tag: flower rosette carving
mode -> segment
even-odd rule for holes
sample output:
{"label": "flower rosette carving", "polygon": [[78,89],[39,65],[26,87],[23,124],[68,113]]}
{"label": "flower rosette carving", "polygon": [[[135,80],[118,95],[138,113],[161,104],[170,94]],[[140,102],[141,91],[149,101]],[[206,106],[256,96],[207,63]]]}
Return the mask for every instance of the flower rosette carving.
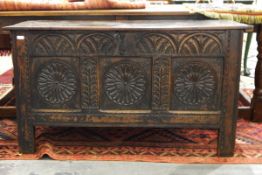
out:
{"label": "flower rosette carving", "polygon": [[188,63],[183,65],[179,67],[176,75],[176,79],[174,81],[174,92],[176,96],[179,100],[185,104],[192,105],[200,105],[208,102],[213,96],[215,94],[217,78],[216,74],[212,68],[207,64],[200,62],[191,62],[193,63]]}
{"label": "flower rosette carving", "polygon": [[38,92],[43,99],[47,102],[51,104],[62,104],[71,100],[72,98],[76,93],[77,86],[77,82],[75,73],[71,70],[70,66],[66,64],[58,62],[51,62],[53,63],[48,63],[41,68],[38,74],[37,79],[37,88]]}
{"label": "flower rosette carving", "polygon": [[145,94],[147,81],[146,78],[146,73],[144,72],[142,67],[137,63],[126,61],[127,62],[122,62],[114,64],[105,72],[104,77],[104,84],[105,92],[108,98],[118,105],[122,105],[127,106],[135,104],[142,100]]}

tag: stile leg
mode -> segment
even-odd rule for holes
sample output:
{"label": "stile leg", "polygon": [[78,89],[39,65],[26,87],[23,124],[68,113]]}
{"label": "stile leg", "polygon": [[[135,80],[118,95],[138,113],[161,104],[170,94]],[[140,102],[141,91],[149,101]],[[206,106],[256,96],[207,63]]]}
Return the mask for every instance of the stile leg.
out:
{"label": "stile leg", "polygon": [[34,153],[35,151],[35,132],[34,125],[32,125],[30,121],[26,120],[22,120],[24,121],[20,121],[18,126],[19,134],[19,151],[22,153]]}
{"label": "stile leg", "polygon": [[230,157],[234,155],[235,139],[235,134],[233,134],[235,131],[235,129],[230,126],[221,126],[223,127],[219,129],[218,140],[218,146],[217,148],[218,156],[225,157]]}

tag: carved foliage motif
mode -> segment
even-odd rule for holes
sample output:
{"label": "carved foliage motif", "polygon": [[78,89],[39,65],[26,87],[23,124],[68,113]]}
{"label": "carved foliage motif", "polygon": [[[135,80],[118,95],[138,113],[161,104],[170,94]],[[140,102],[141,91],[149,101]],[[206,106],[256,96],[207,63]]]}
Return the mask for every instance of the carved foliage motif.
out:
{"label": "carved foliage motif", "polygon": [[196,33],[186,37],[181,43],[178,50],[179,54],[182,55],[194,56],[199,55],[221,55],[222,51],[222,47],[220,41],[215,37],[209,34],[200,33]]}
{"label": "carved foliage motif", "polygon": [[107,34],[99,33],[95,33],[82,37],[78,42],[77,47],[80,54],[81,55],[90,55],[95,54],[108,55],[112,55],[114,52],[116,48],[116,44],[114,40],[114,38]]}
{"label": "carved foliage motif", "polygon": [[135,104],[142,100],[145,94],[147,81],[146,79],[146,75],[141,66],[133,62],[129,61],[122,61],[115,64],[111,65],[109,69],[105,72],[104,77],[104,89],[108,98],[118,105],[122,105],[126,106]]}
{"label": "carved foliage motif", "polygon": [[139,53],[148,54],[161,54],[170,55],[175,53],[176,51],[176,47],[168,37],[162,34],[156,34],[153,33],[142,36],[144,37],[140,40],[139,40],[136,47],[137,47]]}
{"label": "carved foliage motif", "polygon": [[170,75],[169,71],[170,65],[170,60],[167,58],[155,58],[153,64],[153,80],[152,89],[152,105],[153,109],[164,110],[164,109],[168,109],[169,105],[170,94],[169,93],[169,83]]}
{"label": "carved foliage motif", "polygon": [[70,66],[64,63],[60,62],[52,62],[46,64],[40,69],[38,74],[37,77],[37,84],[36,84],[38,92],[43,99],[47,102],[51,104],[62,104],[71,100],[72,98],[76,93],[77,85],[77,81],[75,73],[71,70]]}
{"label": "carved foliage motif", "polygon": [[83,109],[98,108],[97,91],[97,73],[96,71],[97,67],[97,63],[96,59],[92,58],[83,58],[81,62],[81,66],[82,84],[82,107]]}
{"label": "carved foliage motif", "polygon": [[189,105],[200,105],[208,102],[213,96],[216,92],[216,88],[217,76],[213,70],[208,64],[201,62],[190,62],[192,63],[187,63],[179,67],[175,76],[176,77],[174,81],[174,92],[176,97],[183,103]]}
{"label": "carved foliage motif", "polygon": [[35,40],[33,43],[33,55],[42,56],[59,56],[74,55],[75,51],[74,50],[74,46],[70,40],[64,36],[62,35],[43,35]]}

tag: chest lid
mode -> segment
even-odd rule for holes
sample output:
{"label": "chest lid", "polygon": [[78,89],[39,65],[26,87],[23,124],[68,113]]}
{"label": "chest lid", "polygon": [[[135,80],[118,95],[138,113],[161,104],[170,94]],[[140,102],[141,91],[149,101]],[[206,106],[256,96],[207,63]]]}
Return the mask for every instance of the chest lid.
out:
{"label": "chest lid", "polygon": [[137,20],[117,21],[111,20],[113,21],[100,21],[66,20],[36,20],[32,21],[27,21],[23,22],[13,25],[5,27],[5,29],[12,30],[93,30],[100,31],[98,30],[105,31],[124,31],[133,30],[137,31],[141,30],[143,31],[148,30],[152,31],[153,30],[226,30],[224,29],[233,30],[251,30],[252,26],[232,21],[222,20]]}

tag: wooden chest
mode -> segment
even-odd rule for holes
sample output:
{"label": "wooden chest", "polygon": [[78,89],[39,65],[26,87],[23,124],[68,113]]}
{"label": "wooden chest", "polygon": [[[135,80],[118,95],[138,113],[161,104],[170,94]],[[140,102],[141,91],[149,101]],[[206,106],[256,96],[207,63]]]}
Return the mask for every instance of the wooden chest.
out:
{"label": "wooden chest", "polygon": [[176,20],[157,20],[153,21],[30,21],[7,27],[11,31],[13,44],[13,55],[18,117],[20,151],[24,153],[31,153],[35,151],[34,140],[34,126],[41,125],[95,127],[168,127],[211,128],[219,130],[218,155],[223,156],[229,156],[233,155],[237,114],[238,86],[239,80],[242,38],[243,31],[250,27],[235,22],[211,20],[180,21]]}

